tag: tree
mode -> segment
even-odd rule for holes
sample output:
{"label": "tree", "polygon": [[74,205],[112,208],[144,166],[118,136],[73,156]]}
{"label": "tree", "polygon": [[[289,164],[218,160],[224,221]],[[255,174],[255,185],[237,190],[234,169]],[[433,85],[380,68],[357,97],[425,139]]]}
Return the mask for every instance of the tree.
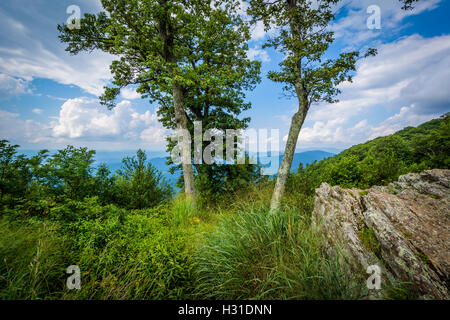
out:
{"label": "tree", "polygon": [[245,164],[238,164],[237,159],[233,165],[224,165],[218,164],[206,165],[200,165],[196,166],[197,173],[196,178],[196,186],[199,193],[199,202],[202,204],[214,205],[219,199],[223,199],[224,196],[235,194],[242,191],[247,187],[262,180],[261,170],[261,166],[257,164],[250,164],[250,158],[247,153],[243,155]]}
{"label": "tree", "polygon": [[147,157],[144,151],[139,149],[135,157],[127,157],[122,160],[122,165],[118,172],[118,178],[116,182],[117,189],[117,197],[119,205],[132,209],[140,209],[152,207],[160,203],[165,200],[170,199],[172,195],[172,188],[166,183],[161,174],[151,163],[147,162]]}
{"label": "tree", "polygon": [[[245,40],[249,36],[242,21],[235,13],[237,9],[238,1],[186,0],[102,0],[103,7],[107,13],[103,12],[97,15],[87,14],[81,20],[81,29],[71,29],[66,26],[58,26],[61,41],[68,43],[67,51],[73,54],[98,49],[120,57],[111,66],[114,87],[106,88],[100,100],[110,108],[114,107],[120,89],[130,85],[138,85],[137,91],[145,98],[160,105],[159,113],[166,127],[177,129],[181,151],[184,186],[186,194],[195,200],[195,191],[190,142],[185,135],[192,120],[187,113],[198,114],[199,110],[204,110],[202,116],[207,119],[215,116],[219,119],[223,114],[220,108],[227,106],[232,113],[239,109],[239,99],[236,105],[231,99],[236,99],[251,81],[243,80],[249,69],[254,70],[258,66],[249,62],[245,56]],[[216,116],[211,109],[213,105],[217,106]]]}
{"label": "tree", "polygon": [[16,145],[12,145],[6,140],[0,140],[0,203],[3,202],[4,195],[8,193],[13,185],[12,181],[15,175],[15,163],[16,163],[15,159],[17,151],[15,150],[20,146]]}
{"label": "tree", "polygon": [[80,200],[92,194],[94,187],[94,183],[92,176],[95,151],[84,148],[76,148],[72,146],[68,146],[64,149],[60,150],[49,158],[45,165],[46,176],[45,181],[47,187],[55,192],[57,196],[62,196],[74,200]]}
{"label": "tree", "polygon": [[[270,38],[265,46],[277,49],[284,54],[285,58],[280,64],[281,70],[269,72],[268,77],[273,81],[283,83],[286,91],[297,97],[298,101],[298,110],[293,116],[282,162],[278,174],[276,183],[271,202],[271,211],[279,208],[286,185],[300,131],[311,105],[323,101],[331,103],[336,101],[335,96],[340,92],[337,85],[344,81],[352,81],[351,71],[355,70],[355,64],[360,54],[356,52],[341,53],[336,59],[324,59],[324,55],[330,45],[334,41],[333,32],[327,30],[328,23],[334,18],[331,6],[339,0],[317,1],[313,2],[309,0],[281,0],[269,2],[262,0],[251,0],[248,12],[255,20],[262,20],[267,29],[272,26],[278,29],[278,33]],[[366,54],[373,54],[376,52],[372,49]]]}
{"label": "tree", "polygon": [[[194,123],[200,123],[202,136],[210,129],[224,132],[228,129],[238,130],[247,128],[250,118],[240,118],[241,113],[250,108],[251,104],[245,101],[245,92],[253,89],[260,80],[260,61],[250,61],[247,57],[248,46],[246,42],[250,39],[249,26],[231,9],[224,10],[212,10],[208,20],[203,22],[204,26],[201,33],[194,42],[189,45],[190,51],[190,62],[195,73],[192,83],[186,87],[184,96],[188,128],[191,138],[195,134]],[[224,165],[211,165],[200,162],[194,161],[196,176],[196,189],[199,193],[206,190],[197,188],[200,184],[204,186],[209,184],[199,183],[199,180],[220,184],[223,178],[232,178],[231,170]],[[173,121],[175,115],[173,105],[164,103],[157,111],[164,126],[171,129],[175,129]],[[199,150],[194,150],[194,143],[191,150],[192,154],[203,150],[208,142],[201,141]],[[169,140],[168,151],[171,152],[176,142]],[[227,6],[236,6],[239,2],[227,1]],[[170,169],[172,173],[180,167],[175,166]],[[181,178],[178,186],[183,187],[183,182]],[[247,170],[255,170],[251,165]],[[226,147],[225,142],[223,149],[226,154]]]}
{"label": "tree", "polygon": [[[42,150],[35,156],[28,158],[24,155],[17,155],[17,151],[18,145],[12,145],[6,140],[0,140],[0,205],[5,203],[12,207],[16,204],[24,199],[30,192],[33,182],[39,183],[40,175],[40,170],[42,162],[47,157],[47,150]],[[8,195],[6,199],[4,197]]]}
{"label": "tree", "polygon": [[430,168],[450,168],[450,112],[441,116],[438,127],[427,131],[423,134],[414,137],[414,143],[413,147],[415,160],[418,162],[422,162]]}
{"label": "tree", "polygon": [[103,206],[109,203],[113,203],[115,201],[116,189],[116,176],[111,175],[111,171],[109,167],[106,163],[101,163],[97,168],[95,176],[93,177],[94,181],[95,194],[99,199]]}

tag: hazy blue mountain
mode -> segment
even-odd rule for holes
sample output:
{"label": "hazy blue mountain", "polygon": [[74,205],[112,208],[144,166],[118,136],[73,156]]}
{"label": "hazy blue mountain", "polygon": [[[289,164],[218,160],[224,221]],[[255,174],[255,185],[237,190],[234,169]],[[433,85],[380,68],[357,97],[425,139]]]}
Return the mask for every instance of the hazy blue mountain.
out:
{"label": "hazy blue mountain", "polygon": [[[296,153],[294,155],[290,172],[297,172],[300,162],[305,166],[314,162],[314,161],[318,161],[334,156],[334,154],[332,153],[320,150],[311,150],[313,151],[308,151]],[[281,154],[277,157],[273,156],[269,153],[268,155],[263,157],[261,155],[258,162],[265,168],[265,175],[275,176],[277,173],[282,161],[283,154]],[[271,164],[273,160],[278,160],[278,163]]]}
{"label": "hazy blue mountain", "polygon": [[[120,168],[124,157],[137,155],[135,151],[96,151],[94,167],[102,163],[106,163],[110,168],[113,173]],[[166,165],[166,153],[162,151],[158,152],[147,152],[147,155],[150,162],[156,169],[160,171],[169,184],[174,186],[179,177],[182,172],[177,172],[172,175],[169,171],[170,166]],[[296,172],[301,162],[304,166],[311,163],[333,156],[334,154],[326,151],[318,150],[314,150],[312,151],[308,151],[296,153],[294,156],[292,165],[291,172]],[[278,157],[278,165],[274,164],[274,167],[270,169],[266,169],[265,173],[272,176],[276,175],[277,172],[282,160],[282,153]],[[271,160],[270,154],[264,157],[258,157],[258,162],[264,167],[268,167]],[[24,154],[27,156],[31,156],[36,155],[38,151],[34,150],[21,150],[18,152]],[[54,153],[56,151],[50,151],[50,154]]]}
{"label": "hazy blue mountain", "polygon": [[[291,172],[296,172],[298,168],[301,162],[305,166],[314,162],[315,161],[319,161],[333,156],[334,154],[329,152],[318,150],[295,153],[291,169]],[[177,172],[173,175],[169,173],[170,166],[166,165],[167,157],[158,157],[149,159],[150,163],[155,166],[156,169],[162,172],[163,175],[170,184],[174,185],[180,176],[180,172]],[[116,160],[112,161],[102,161],[108,164],[113,172],[120,168],[121,160]],[[278,165],[274,166],[273,170],[267,171],[267,174],[276,175],[277,172],[282,160],[282,155],[279,155]],[[263,162],[262,167],[268,167],[264,163],[271,161],[270,157],[264,157],[265,161],[260,159],[259,163]]]}
{"label": "hazy blue mountain", "polygon": [[291,168],[291,172],[297,172],[300,163],[301,163],[305,166],[314,162],[315,161],[319,161],[333,156],[336,154],[328,152],[319,150],[314,150],[312,151],[308,151],[294,154],[294,156]]}

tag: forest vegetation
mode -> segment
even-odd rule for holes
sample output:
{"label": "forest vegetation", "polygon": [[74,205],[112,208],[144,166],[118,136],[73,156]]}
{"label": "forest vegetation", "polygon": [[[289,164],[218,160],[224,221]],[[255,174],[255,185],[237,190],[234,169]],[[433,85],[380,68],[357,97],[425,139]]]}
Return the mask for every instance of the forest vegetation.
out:
{"label": "forest vegetation", "polygon": [[[139,150],[135,157],[124,158],[120,169],[112,173],[105,164],[93,166],[95,151],[70,146],[50,156],[45,149],[32,158],[19,154],[18,147],[5,140],[0,141],[0,299],[354,299],[364,297],[365,283],[333,259],[329,259],[320,238],[311,227],[311,214],[314,204],[314,190],[323,182],[344,187],[368,188],[374,185],[385,185],[407,172],[419,172],[426,169],[450,167],[450,119],[448,114],[415,127],[408,127],[392,135],[378,138],[350,148],[333,157],[300,168],[288,177],[286,193],[279,211],[270,213],[270,205],[275,179],[260,176],[254,166],[246,165],[227,166],[231,173],[217,178],[218,184],[207,184],[200,174],[196,180],[200,200],[193,210],[189,199],[181,191],[176,195],[158,171],[147,160],[144,151]],[[80,290],[67,290],[65,284],[67,279],[66,268],[71,265],[79,265],[82,274]]]}

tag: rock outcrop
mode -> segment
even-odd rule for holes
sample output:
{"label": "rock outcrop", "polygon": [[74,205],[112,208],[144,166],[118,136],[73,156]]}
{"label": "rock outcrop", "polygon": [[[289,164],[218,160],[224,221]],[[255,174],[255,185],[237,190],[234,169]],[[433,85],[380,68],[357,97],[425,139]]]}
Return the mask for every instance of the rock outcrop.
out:
{"label": "rock outcrop", "polygon": [[315,225],[324,235],[331,255],[335,255],[339,251],[346,261],[350,263],[355,272],[365,273],[368,266],[376,264],[382,268],[384,285],[398,281],[411,283],[423,299],[450,299],[449,283],[450,267],[450,170],[432,169],[419,174],[413,173],[400,176],[398,181],[384,187],[374,187],[365,191],[357,189],[343,189],[338,186],[332,187],[324,183],[316,191],[313,219]]}

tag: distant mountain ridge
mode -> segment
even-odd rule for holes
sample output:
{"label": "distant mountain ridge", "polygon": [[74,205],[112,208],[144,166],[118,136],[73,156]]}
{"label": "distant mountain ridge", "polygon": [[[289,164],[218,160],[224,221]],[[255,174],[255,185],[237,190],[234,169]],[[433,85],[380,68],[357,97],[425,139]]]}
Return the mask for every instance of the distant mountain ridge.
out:
{"label": "distant mountain ridge", "polygon": [[[291,172],[296,172],[301,162],[305,166],[310,164],[316,161],[320,161],[327,158],[334,156],[334,154],[329,152],[318,150],[311,150],[313,151],[308,151],[294,154],[291,168]],[[149,161],[157,170],[161,172],[168,182],[172,185],[174,185],[178,179],[181,173],[177,171],[174,175],[169,172],[170,166],[166,165],[167,159],[166,157],[157,157],[149,159]],[[115,162],[109,162],[105,161],[110,167],[113,172],[118,169],[119,169],[121,165],[121,161]],[[281,164],[282,159],[283,155],[280,153],[278,165],[274,173],[270,172],[270,176],[276,175]]]}
{"label": "distant mountain ridge", "polygon": [[[328,152],[319,150],[314,150],[312,151],[308,151],[294,154],[294,156],[291,168],[291,172],[296,172],[301,162],[304,166],[311,164],[315,161],[320,161],[327,158],[334,156],[336,154]],[[280,156],[280,159],[282,159],[282,156]]]}
{"label": "distant mountain ridge", "polygon": [[[129,151],[96,151],[94,166],[98,166],[101,162],[107,164],[113,173],[121,167],[123,158],[129,156],[134,156],[137,152]],[[164,177],[170,185],[175,185],[181,173],[177,171],[174,175],[169,172],[170,166],[166,165],[167,159],[165,156],[166,152],[147,152],[148,160],[157,170],[161,172]],[[305,166],[314,162],[315,161],[319,161],[333,156],[336,154],[320,150],[312,150],[303,152],[295,153],[292,164],[291,172],[296,172],[301,162]],[[272,176],[276,175],[282,160],[283,154],[279,154],[278,165],[268,174]],[[27,156],[32,156],[37,154],[37,151],[33,150],[20,150],[19,152],[24,154]],[[56,153],[52,149],[49,154]],[[263,167],[267,167],[269,165],[263,165]]]}

